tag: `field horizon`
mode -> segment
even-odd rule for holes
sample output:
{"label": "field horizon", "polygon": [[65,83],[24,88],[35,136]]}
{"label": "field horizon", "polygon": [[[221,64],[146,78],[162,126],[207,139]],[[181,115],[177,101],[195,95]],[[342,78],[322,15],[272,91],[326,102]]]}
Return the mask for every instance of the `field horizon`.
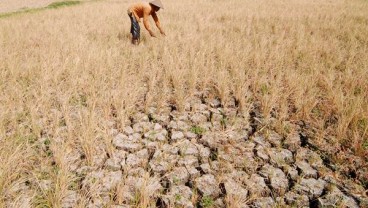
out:
{"label": "field horizon", "polygon": [[[368,2],[363,0],[312,1],[304,0],[255,1],[243,0],[163,1],[165,8],[157,13],[167,37],[161,36],[150,17],[150,24],[158,38],[151,38],[141,23],[141,45],[131,45],[129,32],[130,21],[125,10],[135,1],[119,0],[84,1],[80,4],[49,9],[54,1],[14,2],[6,6],[0,5],[0,15],[15,12],[0,19],[0,207],[244,207],[327,206],[333,199],[336,207],[368,207],[368,29]],[[45,9],[33,12],[16,13],[24,7]],[[252,189],[252,184],[261,184],[266,184],[262,192]],[[336,201],[332,196],[337,193],[340,198]],[[179,175],[184,170],[189,176]]]}

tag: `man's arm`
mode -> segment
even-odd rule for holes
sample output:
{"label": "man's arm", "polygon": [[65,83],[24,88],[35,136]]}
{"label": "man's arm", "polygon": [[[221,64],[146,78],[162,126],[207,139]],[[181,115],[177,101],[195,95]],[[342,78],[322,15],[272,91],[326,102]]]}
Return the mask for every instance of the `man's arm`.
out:
{"label": "man's arm", "polygon": [[161,26],[160,22],[156,13],[154,12],[153,11],[152,16],[153,18],[157,27],[160,31],[160,32],[162,35],[166,35]]}
{"label": "man's arm", "polygon": [[150,28],[149,22],[148,18],[149,14],[150,13],[144,12],[143,19],[143,23],[146,29],[152,37],[156,37],[152,30]]}

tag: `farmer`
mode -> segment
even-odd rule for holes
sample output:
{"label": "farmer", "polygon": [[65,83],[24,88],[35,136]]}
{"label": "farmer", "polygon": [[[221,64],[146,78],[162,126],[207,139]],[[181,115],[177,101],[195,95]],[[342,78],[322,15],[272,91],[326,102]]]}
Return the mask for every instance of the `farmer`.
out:
{"label": "farmer", "polygon": [[130,18],[131,22],[131,27],[132,39],[132,43],[136,45],[139,44],[140,38],[140,25],[139,27],[140,18],[143,18],[143,23],[145,27],[149,33],[152,37],[156,37],[156,36],[151,29],[149,23],[148,17],[151,15],[153,18],[157,27],[162,35],[166,35],[161,26],[158,18],[156,12],[158,12],[160,8],[164,8],[160,0],[152,0],[149,2],[141,2],[131,5],[128,10],[128,14]]}

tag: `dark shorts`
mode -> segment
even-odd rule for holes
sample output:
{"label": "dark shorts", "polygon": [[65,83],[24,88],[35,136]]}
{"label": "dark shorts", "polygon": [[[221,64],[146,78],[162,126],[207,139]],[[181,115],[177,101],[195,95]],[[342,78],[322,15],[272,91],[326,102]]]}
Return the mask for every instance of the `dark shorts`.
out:
{"label": "dark shorts", "polygon": [[138,22],[135,17],[131,12],[130,14],[128,14],[130,18],[131,22],[131,27],[130,32],[132,35],[134,40],[135,39],[140,39],[140,27]]}

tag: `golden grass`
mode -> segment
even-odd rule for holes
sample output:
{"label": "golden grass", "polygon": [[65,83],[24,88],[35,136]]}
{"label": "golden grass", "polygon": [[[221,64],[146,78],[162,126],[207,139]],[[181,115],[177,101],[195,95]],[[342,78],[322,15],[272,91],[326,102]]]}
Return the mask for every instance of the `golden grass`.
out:
{"label": "golden grass", "polygon": [[[97,151],[97,145],[109,152],[109,121],[115,121],[118,127],[123,126],[129,116],[139,110],[147,110],[149,106],[162,106],[169,101],[182,110],[185,104],[197,91],[210,90],[213,96],[218,96],[225,106],[235,97],[246,114],[255,101],[260,101],[262,114],[267,120],[273,112],[280,129],[287,130],[286,123],[302,120],[310,124],[318,134],[317,141],[327,138],[338,138],[331,141],[331,147],[340,144],[362,158],[367,155],[368,137],[368,2],[361,0],[346,1],[342,0],[331,1],[287,0],[274,1],[228,0],[177,1],[165,0],[165,9],[158,13],[167,36],[154,39],[142,28],[142,43],[137,47],[130,45],[129,20],[126,11],[130,1],[103,1],[55,10],[46,10],[38,13],[18,15],[0,20],[0,207],[6,206],[6,202],[15,201],[21,192],[10,189],[23,181],[34,180],[42,171],[53,183],[51,192],[44,195],[38,187],[32,187],[35,194],[32,200],[33,206],[41,201],[52,206],[59,206],[66,189],[72,182],[67,160],[69,149],[79,149],[85,154],[88,163],[93,163],[92,157]],[[36,145],[40,138],[51,140],[48,154]]]}

